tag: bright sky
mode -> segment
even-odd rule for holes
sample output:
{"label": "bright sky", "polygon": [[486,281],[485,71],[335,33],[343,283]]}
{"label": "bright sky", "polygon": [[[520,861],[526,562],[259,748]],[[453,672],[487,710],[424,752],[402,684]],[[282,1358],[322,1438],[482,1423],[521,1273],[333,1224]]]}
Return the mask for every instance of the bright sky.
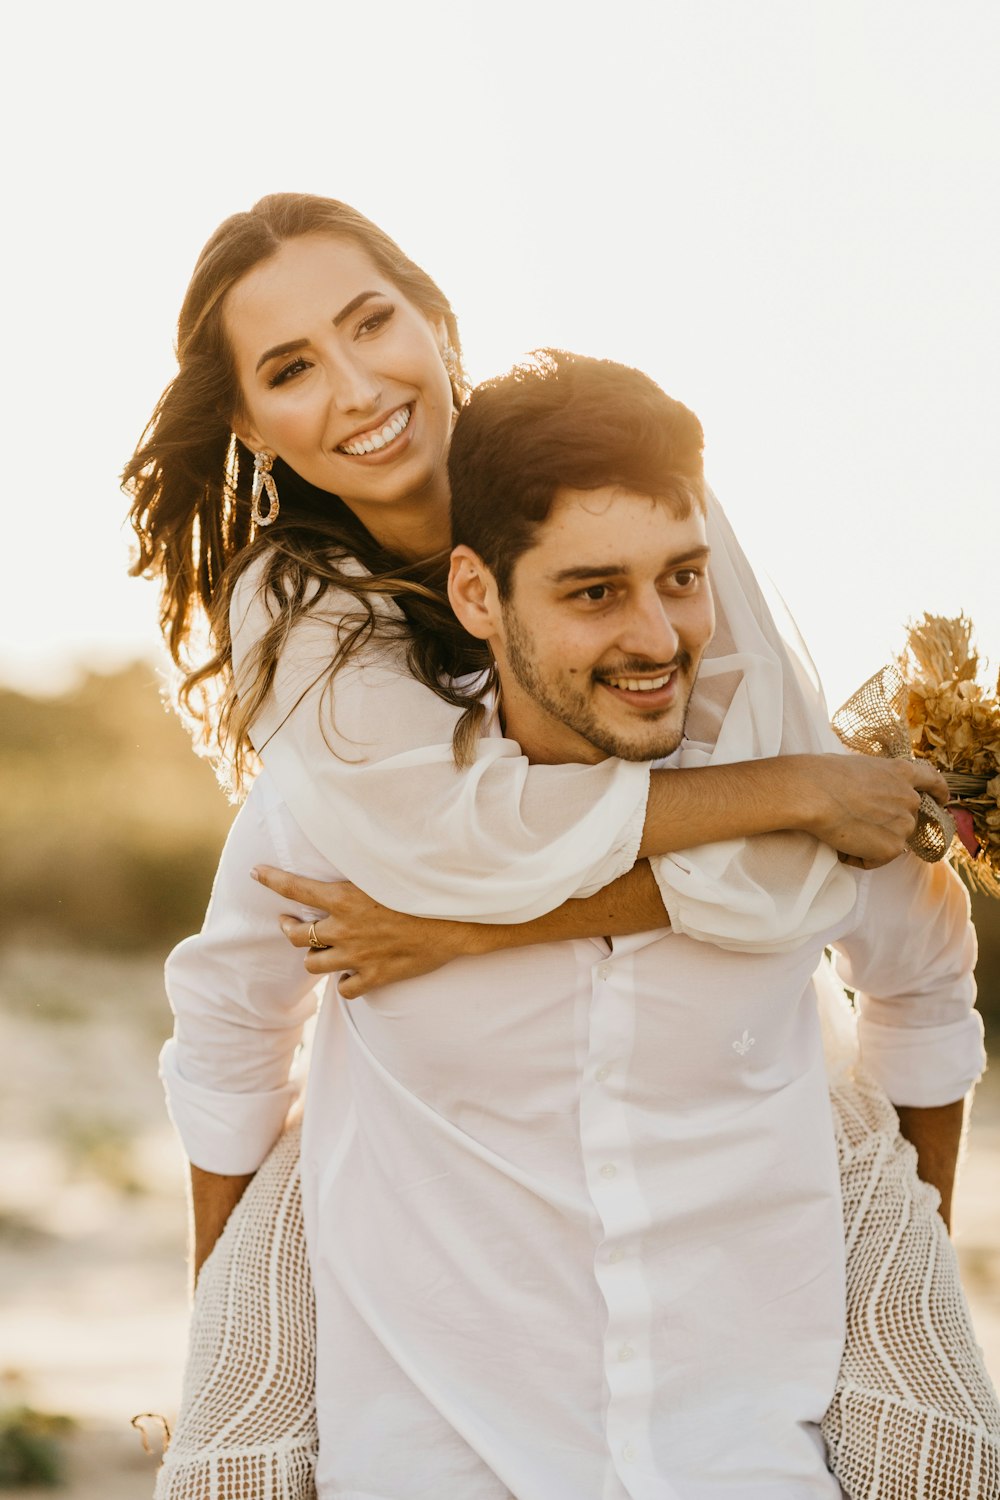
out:
{"label": "bright sky", "polygon": [[95,4],[18,7],[8,26],[2,125],[11,150],[5,172],[4,587],[0,594],[0,678],[39,690],[60,685],[73,663],[101,667],[156,648],[154,587],[126,577],[128,549],[116,479],[171,371],[175,315],[198,250],[219,221],[270,190],[307,190],[343,198],[383,225],[447,290],[460,316],[472,375],[482,378],[543,342],[637,363],[698,412],[706,429],[708,474],[749,552],[785,595],[836,702],[899,647],[906,618],[923,611],[970,614],[995,665],[1000,657],[997,496],[1000,395],[1000,9],[994,0],[615,0],[302,4],[297,0]]}

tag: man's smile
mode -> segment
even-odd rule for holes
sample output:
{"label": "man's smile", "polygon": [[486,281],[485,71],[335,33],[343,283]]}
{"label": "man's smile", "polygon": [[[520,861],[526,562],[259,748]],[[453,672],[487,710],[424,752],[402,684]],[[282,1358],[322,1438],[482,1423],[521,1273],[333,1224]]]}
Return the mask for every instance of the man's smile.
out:
{"label": "man's smile", "polygon": [[608,673],[595,674],[594,680],[597,686],[604,689],[619,702],[639,708],[646,712],[662,711],[672,707],[677,697],[679,676],[682,669],[691,663],[679,659],[670,665],[652,671],[640,672],[625,670],[612,674]]}

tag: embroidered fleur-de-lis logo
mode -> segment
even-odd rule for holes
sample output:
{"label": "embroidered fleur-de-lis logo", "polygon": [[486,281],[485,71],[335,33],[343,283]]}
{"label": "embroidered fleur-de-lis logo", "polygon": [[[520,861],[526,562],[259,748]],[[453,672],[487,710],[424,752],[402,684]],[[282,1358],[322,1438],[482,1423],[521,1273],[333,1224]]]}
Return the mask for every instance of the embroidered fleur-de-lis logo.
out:
{"label": "embroidered fleur-de-lis logo", "polygon": [[740,1038],[733,1041],[732,1046],[733,1050],[740,1056],[746,1055],[755,1044],[755,1038],[749,1035],[748,1031],[744,1030]]}

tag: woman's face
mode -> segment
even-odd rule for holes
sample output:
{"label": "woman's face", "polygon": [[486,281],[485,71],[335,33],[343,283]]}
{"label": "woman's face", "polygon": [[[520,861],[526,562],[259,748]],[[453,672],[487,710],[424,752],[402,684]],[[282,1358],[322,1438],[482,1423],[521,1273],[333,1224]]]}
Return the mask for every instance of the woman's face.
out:
{"label": "woman's face", "polygon": [[341,498],[379,539],[405,543],[406,519],[431,505],[447,517],[446,455],[453,419],[453,395],[441,352],[447,337],[379,271],[365,251],[347,239],[312,233],[283,243],[278,252],[235,284],[226,297],[222,318],[234,355],[245,410],[234,428],[247,447],[274,452],[307,481]]}

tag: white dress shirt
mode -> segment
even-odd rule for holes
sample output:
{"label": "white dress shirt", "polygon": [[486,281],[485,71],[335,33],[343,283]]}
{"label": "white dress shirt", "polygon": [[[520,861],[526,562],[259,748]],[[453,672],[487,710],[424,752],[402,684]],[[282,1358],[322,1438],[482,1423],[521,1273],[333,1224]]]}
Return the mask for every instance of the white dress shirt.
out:
{"label": "white dress shirt", "polygon": [[[972,1008],[974,944],[964,891],[950,869],[905,858],[858,881],[859,899],[841,925],[791,952],[739,955],[670,932],[540,946],[469,960],[349,1003],[328,990],[315,1035],[303,1144],[303,1197],[318,1309],[319,1496],[331,1500],[699,1500],[837,1496],[816,1427],[833,1391],[844,1328],[843,1243],[836,1164],[812,974],[828,941],[858,995],[862,1057],[896,1102],[932,1106],[962,1097],[982,1069],[981,1023]],[[253,1170],[273,1139],[292,1097],[288,1067],[315,999],[299,953],[286,944],[273,919],[288,905],[247,878],[252,864],[266,861],[330,880],[337,873],[304,838],[265,772],[233,824],[203,932],[174,951],[167,972],[178,1027],[163,1062],[173,1116],[193,1162],[215,1172]]]}

